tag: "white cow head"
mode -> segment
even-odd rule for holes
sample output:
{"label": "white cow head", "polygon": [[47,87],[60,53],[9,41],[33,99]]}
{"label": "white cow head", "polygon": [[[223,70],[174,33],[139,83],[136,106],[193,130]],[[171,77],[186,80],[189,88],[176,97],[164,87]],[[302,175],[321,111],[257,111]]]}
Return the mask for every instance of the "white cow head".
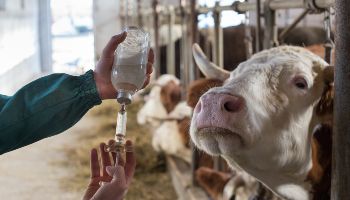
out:
{"label": "white cow head", "polygon": [[157,128],[160,124],[160,119],[164,119],[167,118],[169,114],[181,100],[181,89],[180,82],[174,75],[166,74],[159,77],[156,81],[153,87],[150,92],[148,99],[145,104],[140,110],[137,114],[137,122],[140,124],[144,124],[148,123]]}
{"label": "white cow head", "polygon": [[308,199],[310,196],[308,192],[309,188],[305,181],[307,175],[312,166],[311,153],[311,145],[312,129],[321,120],[315,113],[324,90],[333,80],[333,68],[319,57],[301,47],[283,46],[274,48],[257,53],[230,73],[209,62],[197,44],[193,46],[193,51],[196,62],[206,76],[225,79],[223,86],[210,89],[200,99],[194,111],[190,131],[191,138],[197,147],[212,155],[219,155],[226,159],[231,166],[238,165],[261,181],[281,196],[290,199]]}

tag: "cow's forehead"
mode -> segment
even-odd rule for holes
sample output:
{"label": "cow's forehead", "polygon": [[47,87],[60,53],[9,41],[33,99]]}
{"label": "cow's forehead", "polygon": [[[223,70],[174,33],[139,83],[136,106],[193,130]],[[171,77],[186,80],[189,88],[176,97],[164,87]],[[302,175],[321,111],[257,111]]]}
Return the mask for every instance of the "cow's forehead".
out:
{"label": "cow's forehead", "polygon": [[326,62],[316,55],[304,48],[291,46],[281,46],[263,51],[258,53],[253,56],[247,61],[240,64],[237,69],[232,72],[231,77],[236,75],[237,73],[240,74],[246,71],[264,71],[268,73],[275,73],[278,71],[288,71],[293,72],[293,70],[297,70],[311,75],[316,70],[315,67],[322,69],[328,64]]}

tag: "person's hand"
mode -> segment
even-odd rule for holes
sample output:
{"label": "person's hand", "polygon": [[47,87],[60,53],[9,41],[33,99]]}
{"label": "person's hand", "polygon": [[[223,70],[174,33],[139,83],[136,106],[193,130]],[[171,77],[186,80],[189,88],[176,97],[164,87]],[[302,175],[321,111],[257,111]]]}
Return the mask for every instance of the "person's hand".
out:
{"label": "person's hand", "polygon": [[[108,153],[103,150],[107,144],[101,143],[100,148],[101,153],[102,169],[102,176],[100,170],[100,163],[99,165],[97,150],[92,148],[91,153],[91,159],[90,163],[91,171],[91,177],[90,182],[83,198],[83,200],[122,200],[129,186],[134,174],[136,163],[135,156],[134,158],[132,143],[128,140],[126,143],[126,162],[121,158],[116,160],[116,154],[112,152],[113,161],[115,164],[113,167]],[[102,186],[99,184],[103,182],[105,183]],[[112,142],[110,140],[110,145]]]}
{"label": "person's hand", "polygon": [[[124,41],[128,33],[124,32],[120,34],[113,36],[105,47],[100,58],[94,71],[94,77],[100,98],[102,99],[113,99],[117,97],[117,93],[111,82],[111,72],[113,64],[114,58],[114,53],[118,45]],[[146,72],[146,76],[143,88],[149,84],[150,79],[150,75],[153,71],[152,67],[154,60],[154,54],[151,48],[148,55],[148,60]]]}

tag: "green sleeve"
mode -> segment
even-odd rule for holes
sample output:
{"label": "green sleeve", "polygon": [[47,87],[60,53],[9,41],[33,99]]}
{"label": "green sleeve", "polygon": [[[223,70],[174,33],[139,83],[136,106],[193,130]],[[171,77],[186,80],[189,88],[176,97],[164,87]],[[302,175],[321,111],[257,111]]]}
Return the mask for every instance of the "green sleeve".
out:
{"label": "green sleeve", "polygon": [[92,107],[101,103],[101,100],[98,94],[93,76],[93,72],[91,70],[80,76],[73,76],[65,74],[54,74],[41,78],[30,83],[22,88],[12,96],[8,96],[0,95],[0,154],[16,149],[35,142],[44,138],[55,135],[69,128],[79,121],[84,114]]}

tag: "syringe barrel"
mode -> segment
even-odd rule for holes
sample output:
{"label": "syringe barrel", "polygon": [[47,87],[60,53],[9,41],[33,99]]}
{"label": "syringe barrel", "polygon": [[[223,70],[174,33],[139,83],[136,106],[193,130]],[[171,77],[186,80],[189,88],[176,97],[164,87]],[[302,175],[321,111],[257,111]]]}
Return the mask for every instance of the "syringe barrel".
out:
{"label": "syringe barrel", "polygon": [[116,132],[116,136],[117,134],[124,135],[125,137],[126,131],[127,116],[127,112],[124,110],[122,110],[118,112],[117,121]]}

